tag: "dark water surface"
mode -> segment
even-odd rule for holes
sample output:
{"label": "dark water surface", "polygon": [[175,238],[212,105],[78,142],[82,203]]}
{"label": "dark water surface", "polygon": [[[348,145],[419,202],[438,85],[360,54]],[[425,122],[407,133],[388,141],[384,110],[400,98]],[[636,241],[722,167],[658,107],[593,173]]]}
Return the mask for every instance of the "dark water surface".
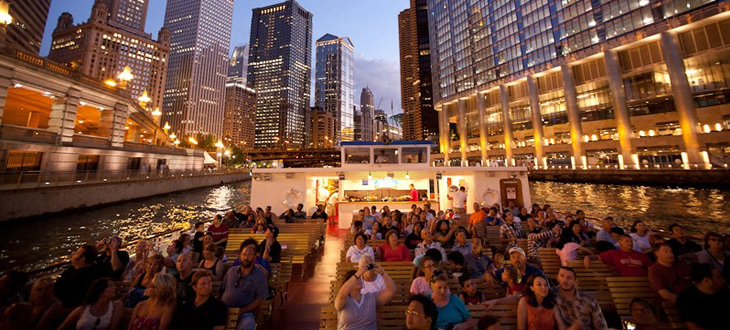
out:
{"label": "dark water surface", "polygon": [[[95,243],[116,233],[126,241],[166,231],[170,229],[182,229],[200,220],[209,220],[214,215],[245,204],[250,200],[250,181],[245,181],[221,186],[202,188],[115,204],[72,213],[0,224],[0,272],[13,268],[27,270],[40,268],[69,258],[72,252],[85,242]],[[158,249],[164,252],[165,246]]]}
{"label": "dark water surface", "polygon": [[[214,215],[245,204],[250,200],[250,182],[239,182],[234,184],[204,188],[127,202],[56,216],[0,224],[0,272],[13,268],[25,270],[36,269],[68,258],[79,245],[85,242],[96,242],[113,234],[119,234],[126,240],[187,226],[199,220],[209,219]],[[670,188],[592,184],[578,184],[547,182],[530,182],[533,203],[550,204],[558,211],[572,211],[583,209],[589,217],[601,218],[610,215],[614,217],[619,225],[627,225],[635,219],[643,219],[650,227],[664,229],[671,223],[680,222],[686,226],[692,234],[698,235],[709,230],[730,233],[730,190],[684,188],[680,189]]]}

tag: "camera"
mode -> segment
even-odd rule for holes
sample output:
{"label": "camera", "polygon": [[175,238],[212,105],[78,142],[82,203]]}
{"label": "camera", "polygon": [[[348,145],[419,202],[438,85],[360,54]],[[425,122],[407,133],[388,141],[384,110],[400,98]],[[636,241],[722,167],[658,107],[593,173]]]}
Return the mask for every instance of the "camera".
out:
{"label": "camera", "polygon": [[374,269],[374,264],[370,263],[372,264],[369,264],[366,268],[367,270],[371,270]]}

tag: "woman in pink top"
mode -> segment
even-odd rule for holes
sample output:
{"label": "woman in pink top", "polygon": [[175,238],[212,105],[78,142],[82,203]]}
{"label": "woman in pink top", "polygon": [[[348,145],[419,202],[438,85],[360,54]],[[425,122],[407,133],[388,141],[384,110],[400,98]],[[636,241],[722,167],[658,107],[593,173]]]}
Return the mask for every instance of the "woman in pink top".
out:
{"label": "woman in pink top", "polygon": [[434,272],[436,265],[435,261],[431,257],[424,256],[420,261],[420,270],[423,275],[418,277],[414,279],[410,288],[409,292],[414,295],[421,294],[425,295],[429,294],[433,291],[430,286],[430,281],[434,275]]}
{"label": "woman in pink top", "polygon": [[402,243],[398,243],[398,233],[394,230],[390,230],[385,234],[386,243],[379,246],[380,250],[381,250],[380,254],[382,261],[388,262],[395,261],[412,261],[412,257],[408,248]]}

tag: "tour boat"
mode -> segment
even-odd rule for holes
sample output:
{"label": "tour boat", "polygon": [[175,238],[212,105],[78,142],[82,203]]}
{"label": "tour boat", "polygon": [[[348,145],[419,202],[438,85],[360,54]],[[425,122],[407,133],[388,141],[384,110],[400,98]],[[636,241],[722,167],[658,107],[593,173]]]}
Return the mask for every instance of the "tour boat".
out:
{"label": "tour boat", "polygon": [[[318,205],[325,205],[328,215],[335,216],[340,229],[348,229],[360,209],[375,206],[379,211],[386,205],[392,210],[410,211],[412,205],[422,206],[428,202],[435,211],[453,209],[450,193],[461,187],[465,187],[467,195],[466,212],[471,213],[474,203],[490,206],[496,203],[506,206],[512,201],[517,205],[531,205],[526,167],[450,167],[436,166],[431,162],[430,152],[435,143],[424,141],[396,141],[390,142],[344,142],[340,144],[341,166],[320,168],[256,168],[252,170],[251,200],[250,205],[271,206],[276,215],[301,204],[310,216]],[[410,184],[414,185],[419,197],[417,201],[412,201]]]}

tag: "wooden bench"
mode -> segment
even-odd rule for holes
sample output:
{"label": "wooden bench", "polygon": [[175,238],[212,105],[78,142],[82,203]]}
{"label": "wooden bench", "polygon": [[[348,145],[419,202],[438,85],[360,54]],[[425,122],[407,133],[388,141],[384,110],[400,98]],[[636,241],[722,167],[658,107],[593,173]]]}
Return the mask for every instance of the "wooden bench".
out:
{"label": "wooden bench", "polygon": [[596,299],[603,311],[617,311],[606,282],[606,278],[619,276],[617,272],[613,271],[610,267],[600,262],[595,262],[590,265],[590,268],[585,268],[582,260],[571,260],[567,264],[576,271],[578,283],[578,289]]}
{"label": "wooden bench", "polygon": [[660,328],[685,328],[679,317],[679,313],[674,304],[663,301],[659,294],[651,288],[648,277],[607,277],[606,281],[615,306],[618,313],[621,318],[627,320],[631,320],[630,303],[634,298],[640,298],[647,301],[658,309],[660,322]]}

